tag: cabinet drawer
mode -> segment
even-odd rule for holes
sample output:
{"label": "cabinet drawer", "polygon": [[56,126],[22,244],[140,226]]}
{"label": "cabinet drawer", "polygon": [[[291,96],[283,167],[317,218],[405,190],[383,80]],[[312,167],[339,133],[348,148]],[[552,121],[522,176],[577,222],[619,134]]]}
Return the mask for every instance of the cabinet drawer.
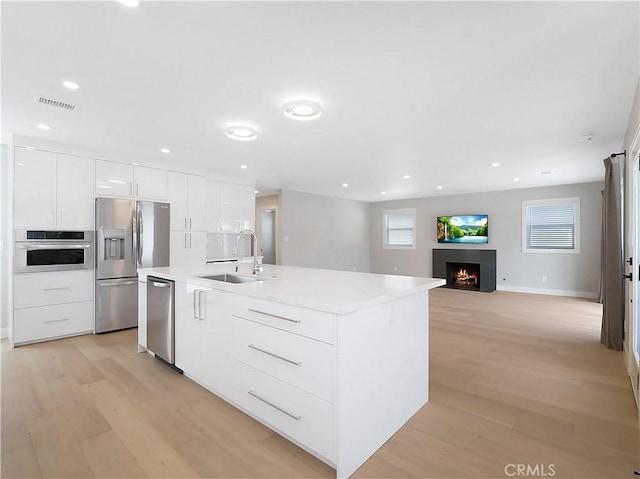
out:
{"label": "cabinet drawer", "polygon": [[93,301],[83,302],[18,309],[14,311],[14,342],[17,344],[93,332],[94,314]]}
{"label": "cabinet drawer", "polygon": [[334,344],[334,314],[273,302],[254,299],[245,303],[246,307],[236,311],[236,315],[257,322],[331,344]]}
{"label": "cabinet drawer", "polygon": [[333,382],[335,367],[334,346],[233,316],[233,350],[234,358],[264,372],[333,403]]}
{"label": "cabinet drawer", "polygon": [[335,463],[333,433],[333,405],[246,365],[236,362],[237,381],[238,389],[236,393],[237,404],[272,428],[326,459]]}
{"label": "cabinet drawer", "polygon": [[80,271],[48,272],[40,273],[29,273],[14,275],[14,308],[20,308],[85,301],[92,301],[94,292],[94,270],[82,270]]}

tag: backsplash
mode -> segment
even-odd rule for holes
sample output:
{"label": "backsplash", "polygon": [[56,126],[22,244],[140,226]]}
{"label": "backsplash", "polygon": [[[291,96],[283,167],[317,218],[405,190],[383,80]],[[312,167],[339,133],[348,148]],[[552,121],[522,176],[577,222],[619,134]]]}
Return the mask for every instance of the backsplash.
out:
{"label": "backsplash", "polygon": [[[237,237],[237,233],[207,233],[207,260],[228,259],[236,257],[233,250],[236,242]],[[237,255],[239,257],[249,256],[253,255],[251,244],[251,236],[245,234],[240,240]]]}

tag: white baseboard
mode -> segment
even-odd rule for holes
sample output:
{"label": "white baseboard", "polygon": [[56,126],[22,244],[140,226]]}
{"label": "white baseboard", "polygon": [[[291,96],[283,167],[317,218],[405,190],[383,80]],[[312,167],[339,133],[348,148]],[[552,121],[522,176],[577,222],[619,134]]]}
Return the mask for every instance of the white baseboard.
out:
{"label": "white baseboard", "polygon": [[504,286],[497,286],[497,290],[501,291],[525,293],[559,296],[575,297],[595,300],[597,297],[597,293],[592,292],[576,291],[559,290],[535,288],[522,287]]}

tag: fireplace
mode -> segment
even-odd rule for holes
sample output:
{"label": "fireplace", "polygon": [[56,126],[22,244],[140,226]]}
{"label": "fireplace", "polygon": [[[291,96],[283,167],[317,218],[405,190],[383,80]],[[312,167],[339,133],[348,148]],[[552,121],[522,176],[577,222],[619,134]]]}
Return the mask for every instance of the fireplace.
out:
{"label": "fireplace", "polygon": [[433,249],[432,265],[433,269],[433,277],[446,279],[446,287],[485,292],[492,292],[496,290],[496,250],[478,249],[464,249],[450,248],[448,249]]}
{"label": "fireplace", "polygon": [[447,262],[446,265],[446,283],[447,287],[458,289],[463,289],[479,291],[480,289],[480,265],[473,263],[467,263]]}

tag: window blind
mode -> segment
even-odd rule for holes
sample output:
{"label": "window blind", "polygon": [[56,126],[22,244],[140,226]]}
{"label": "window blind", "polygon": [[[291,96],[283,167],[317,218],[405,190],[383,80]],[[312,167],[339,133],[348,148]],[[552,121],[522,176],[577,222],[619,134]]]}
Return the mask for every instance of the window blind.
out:
{"label": "window blind", "polygon": [[386,214],[385,217],[386,244],[390,246],[414,246],[414,213],[395,213],[393,214]]}
{"label": "window blind", "polygon": [[562,203],[564,204],[542,205],[531,205],[526,207],[527,249],[574,249],[576,246],[575,226],[576,222],[576,210],[575,203]]}

